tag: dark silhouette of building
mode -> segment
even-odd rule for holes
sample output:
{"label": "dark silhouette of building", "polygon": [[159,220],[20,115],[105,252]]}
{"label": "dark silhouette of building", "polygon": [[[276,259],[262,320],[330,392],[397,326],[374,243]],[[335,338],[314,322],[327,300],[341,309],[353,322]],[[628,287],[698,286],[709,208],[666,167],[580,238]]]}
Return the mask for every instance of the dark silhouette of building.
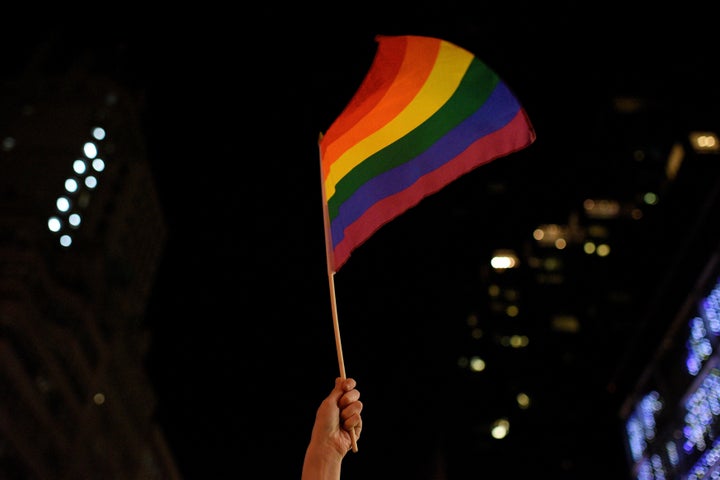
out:
{"label": "dark silhouette of building", "polygon": [[[181,478],[155,416],[156,399],[143,362],[150,340],[143,318],[165,241],[166,229],[146,156],[139,115],[141,100],[117,83],[85,69],[83,65],[57,72],[28,68],[5,80],[0,98],[0,283],[0,477],[7,480],[56,479],[177,479]],[[41,58],[42,69],[51,64],[52,57]]]}

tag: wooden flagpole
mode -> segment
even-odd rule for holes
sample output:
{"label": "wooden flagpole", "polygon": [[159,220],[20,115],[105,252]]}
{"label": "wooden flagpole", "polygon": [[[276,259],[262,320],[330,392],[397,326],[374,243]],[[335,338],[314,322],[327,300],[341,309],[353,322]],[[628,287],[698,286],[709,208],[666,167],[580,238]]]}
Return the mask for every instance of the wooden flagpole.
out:
{"label": "wooden flagpole", "polygon": [[[332,255],[332,242],[328,206],[322,169],[322,159],[320,153],[320,178],[323,209],[323,219],[326,257],[327,273],[329,285],[331,308],[337,354],[340,376],[343,380],[347,378],[345,370],[341,341],[337,308],[334,279],[335,272],[333,268]],[[350,431],[352,443],[352,449],[354,453],[358,451],[356,435],[354,429]],[[322,137],[321,132],[318,139],[318,148]]]}

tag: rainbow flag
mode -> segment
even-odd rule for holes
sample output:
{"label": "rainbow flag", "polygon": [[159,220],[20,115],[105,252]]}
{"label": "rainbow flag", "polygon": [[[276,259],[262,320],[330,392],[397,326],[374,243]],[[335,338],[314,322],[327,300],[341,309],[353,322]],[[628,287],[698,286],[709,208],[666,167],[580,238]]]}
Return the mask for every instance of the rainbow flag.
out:
{"label": "rainbow flag", "polygon": [[326,242],[329,271],[337,272],[353,252],[382,226],[462,175],[497,158],[525,148],[535,140],[535,133],[527,114],[508,88],[491,69],[466,50],[441,39],[419,36],[392,36],[376,35],[378,47],[370,69],[348,105],[319,140]]}

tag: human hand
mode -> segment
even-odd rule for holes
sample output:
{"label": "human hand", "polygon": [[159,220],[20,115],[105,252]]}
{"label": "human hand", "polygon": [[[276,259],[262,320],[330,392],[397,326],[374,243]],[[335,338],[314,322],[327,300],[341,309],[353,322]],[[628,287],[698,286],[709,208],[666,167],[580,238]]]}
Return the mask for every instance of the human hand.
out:
{"label": "human hand", "polygon": [[356,388],[356,381],[351,378],[343,379],[339,377],[335,379],[335,386],[328,396],[322,401],[317,411],[315,423],[313,428],[311,441],[332,448],[342,457],[351,449],[360,436],[362,429],[362,419],[361,415],[363,404],[359,399],[361,394]]}

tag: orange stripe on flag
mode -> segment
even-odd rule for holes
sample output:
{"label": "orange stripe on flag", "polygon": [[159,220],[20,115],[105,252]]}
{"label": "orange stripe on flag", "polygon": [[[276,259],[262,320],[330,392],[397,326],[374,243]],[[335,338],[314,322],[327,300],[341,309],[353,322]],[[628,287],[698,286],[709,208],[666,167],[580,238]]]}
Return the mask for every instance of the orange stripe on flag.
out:
{"label": "orange stripe on flag", "polygon": [[[440,47],[441,41],[433,38],[423,38],[419,41],[409,42],[403,37],[387,37],[389,42],[399,43],[397,49],[382,50],[388,55],[379,55],[373,63],[371,73],[363,83],[345,110],[323,139],[324,148],[321,153],[323,158],[332,160],[323,163],[323,179],[326,178],[333,162],[341,157],[343,152],[380,129],[391,121],[407,107],[424,85],[434,66]],[[378,89],[376,85],[383,85],[383,89]],[[392,98],[392,102],[381,101]]]}

